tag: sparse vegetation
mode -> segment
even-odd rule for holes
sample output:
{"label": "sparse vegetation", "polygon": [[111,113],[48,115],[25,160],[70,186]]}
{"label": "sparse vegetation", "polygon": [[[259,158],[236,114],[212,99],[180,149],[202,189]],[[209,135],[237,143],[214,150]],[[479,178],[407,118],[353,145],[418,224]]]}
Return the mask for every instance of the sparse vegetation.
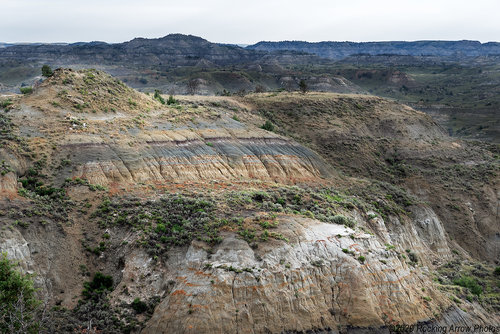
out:
{"label": "sparse vegetation", "polygon": [[500,286],[498,277],[494,272],[494,268],[488,266],[478,262],[474,263],[461,262],[460,260],[453,260],[440,267],[437,272],[436,281],[442,284],[442,287],[454,295],[452,297],[458,304],[465,300],[470,302],[474,301],[479,302],[485,309],[495,312],[500,310]]}
{"label": "sparse vegetation", "polygon": [[98,221],[101,227],[116,226],[132,228],[141,233],[141,239],[137,242],[154,255],[160,255],[173,246],[180,246],[189,244],[194,238],[212,244],[220,242],[219,228],[228,222],[217,218],[214,213],[214,203],[208,199],[187,197],[179,195],[173,196],[165,196],[156,201],[148,201],[144,203],[133,199],[119,199],[112,201],[108,199],[104,200],[93,215]]}
{"label": "sparse vegetation", "polygon": [[2,109],[4,109],[8,110],[8,109],[13,103],[11,99],[4,99],[6,100],[1,100],[0,103],[0,108]]}

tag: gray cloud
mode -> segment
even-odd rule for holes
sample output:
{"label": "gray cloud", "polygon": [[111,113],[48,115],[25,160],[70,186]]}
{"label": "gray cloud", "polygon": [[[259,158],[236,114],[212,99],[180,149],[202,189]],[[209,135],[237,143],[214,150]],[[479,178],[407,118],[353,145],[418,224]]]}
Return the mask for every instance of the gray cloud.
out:
{"label": "gray cloud", "polygon": [[473,1],[451,0],[328,0],[297,0],[209,1],[197,0],[171,1],[147,0],[138,1],[124,0],[51,0],[47,1],[31,0],[1,0],[0,41],[9,42],[68,42],[101,40],[109,42],[121,42],[137,37],[153,38],[176,32],[200,36],[214,42],[241,43],[254,43],[261,40],[299,40],[318,41],[325,40],[354,41],[442,39],[446,40],[473,39],[485,42],[500,39],[500,21],[498,17],[500,2],[496,0],[477,0]]}

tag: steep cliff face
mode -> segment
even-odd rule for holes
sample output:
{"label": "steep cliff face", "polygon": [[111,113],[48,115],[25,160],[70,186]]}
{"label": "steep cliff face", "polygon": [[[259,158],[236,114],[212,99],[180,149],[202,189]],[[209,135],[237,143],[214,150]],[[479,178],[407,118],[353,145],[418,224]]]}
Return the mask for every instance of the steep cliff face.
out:
{"label": "steep cliff face", "polygon": [[[487,303],[446,282],[435,270],[447,262],[489,260],[491,256],[468,243],[437,201],[428,203],[436,189],[429,185],[437,179],[424,180],[427,174],[413,176],[398,160],[404,155],[413,168],[429,166],[436,151],[459,162],[469,155],[466,144],[448,139],[426,115],[378,98],[327,94],[260,94],[244,98],[186,97],[169,105],[132,90],[99,71],[60,71],[36,88],[32,95],[13,98],[1,120],[6,126],[1,135],[0,215],[0,250],[19,262],[25,271],[37,273],[36,283],[50,303],[69,309],[53,314],[52,332],[71,332],[91,322],[102,332],[185,333],[212,333],[229,332],[262,333],[387,331],[388,326],[399,324],[495,324],[499,319],[494,307],[497,289],[484,285],[491,295]],[[471,196],[468,209],[478,224],[474,226],[466,219],[456,221],[476,233],[468,236],[477,241],[488,236],[485,230],[497,231],[487,222],[495,218]],[[112,276],[114,285],[93,300],[81,295],[83,282],[91,280],[96,271]],[[482,192],[492,192],[498,179],[490,170]],[[492,253],[495,239],[484,245]],[[271,119],[266,131],[259,127]],[[385,148],[377,155],[370,149]]]}
{"label": "steep cliff face", "polygon": [[[182,269],[171,276],[176,282],[169,296],[160,303],[144,332],[149,333],[200,332],[234,332],[251,333],[297,331],[305,331],[315,328],[339,330],[342,326],[379,327],[394,322],[408,322],[412,323],[433,317],[433,313],[447,308],[449,303],[432,289],[425,291],[429,284],[428,279],[399,259],[396,253],[389,251],[372,236],[342,226],[321,223],[315,220],[281,216],[279,232],[291,237],[289,242],[275,242],[254,250],[244,241],[229,236],[214,250],[211,256],[201,247],[194,243],[186,253],[173,256],[167,265]],[[435,301],[427,302],[422,298],[431,296]],[[367,258],[362,262],[356,258],[365,254]],[[342,249],[348,249],[352,253],[345,253]],[[236,271],[228,271],[232,266]]]}

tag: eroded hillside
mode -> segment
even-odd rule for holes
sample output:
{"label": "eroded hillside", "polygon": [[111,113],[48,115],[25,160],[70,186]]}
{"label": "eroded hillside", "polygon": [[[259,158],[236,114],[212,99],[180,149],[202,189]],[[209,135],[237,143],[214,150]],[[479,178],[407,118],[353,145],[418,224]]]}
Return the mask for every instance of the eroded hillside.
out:
{"label": "eroded hillside", "polygon": [[[448,138],[425,114],[379,98],[328,94],[258,94],[240,98],[218,97],[185,97],[163,104],[160,98],[136,92],[102,72],[59,70],[28,95],[3,98],[1,145],[0,250],[19,261],[24,271],[36,273],[35,283],[52,307],[46,326],[48,332],[72,332],[92,326],[104,333],[197,333],[246,332],[250,333],[383,331],[394,324],[494,324],[498,322],[499,292],[498,277],[493,274],[498,228],[492,208],[498,197],[498,160],[490,151]],[[462,276],[476,280],[482,292],[460,282]],[[441,168],[452,170],[455,174],[440,175]]]}
{"label": "eroded hillside", "polygon": [[[498,146],[458,140],[450,137],[427,115],[400,104],[374,97],[312,94],[306,96],[294,95],[284,95],[278,98],[267,95],[248,96],[245,101],[252,105],[253,109],[279,126],[280,133],[287,134],[316,151],[333,166],[350,176],[363,177],[381,182],[385,188],[388,184],[402,188],[433,208],[444,223],[452,238],[459,241],[455,247],[463,247],[473,255],[493,261],[500,257],[498,246],[498,226],[497,207],[499,192],[499,165]],[[351,185],[352,191],[358,192],[356,185]],[[397,201],[399,196],[392,196]],[[406,204],[399,198],[401,204]]]}

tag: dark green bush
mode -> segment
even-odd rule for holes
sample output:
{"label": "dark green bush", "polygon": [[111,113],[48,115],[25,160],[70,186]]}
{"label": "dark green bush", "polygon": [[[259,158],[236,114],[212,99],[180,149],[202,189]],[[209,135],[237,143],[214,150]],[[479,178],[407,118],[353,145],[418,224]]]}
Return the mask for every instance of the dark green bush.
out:
{"label": "dark green bush", "polygon": [[461,278],[453,280],[454,284],[467,288],[471,293],[476,295],[478,296],[482,294],[483,290],[482,288],[477,282],[474,278],[467,276],[462,276]]}
{"label": "dark green bush", "polygon": [[135,298],[131,304],[131,306],[136,312],[137,313],[143,313],[147,311],[148,309],[148,305],[144,302],[139,299],[140,298]]}
{"label": "dark green bush", "polygon": [[39,173],[39,168],[30,168],[26,174],[25,178],[19,179],[24,189],[26,189],[40,196],[47,196],[53,198],[62,198],[64,195],[64,190],[62,189],[53,187],[49,185],[45,185],[40,179],[44,176]]}
{"label": "dark green bush", "polygon": [[301,80],[299,84],[299,88],[302,93],[305,94],[308,90],[308,86],[304,80]]}
{"label": "dark green bush", "polygon": [[50,66],[48,65],[43,65],[41,69],[42,75],[42,76],[47,77],[51,77],[53,74],[53,72]]}
{"label": "dark green bush", "polygon": [[169,105],[176,104],[177,102],[172,95],[170,95],[167,101],[167,105]]}
{"label": "dark green bush", "polygon": [[105,275],[99,272],[97,272],[94,276],[93,280],[89,282],[84,282],[84,289],[82,295],[87,299],[93,298],[97,295],[99,295],[112,290],[113,284],[113,280],[111,276]]}
{"label": "dark green bush", "polygon": [[154,94],[154,98],[160,102],[161,104],[165,104],[166,103],[162,96],[161,95],[161,91],[157,90],[155,90]]}
{"label": "dark green bush", "polygon": [[274,131],[274,127],[273,123],[268,120],[260,127],[263,129],[267,131]]}

